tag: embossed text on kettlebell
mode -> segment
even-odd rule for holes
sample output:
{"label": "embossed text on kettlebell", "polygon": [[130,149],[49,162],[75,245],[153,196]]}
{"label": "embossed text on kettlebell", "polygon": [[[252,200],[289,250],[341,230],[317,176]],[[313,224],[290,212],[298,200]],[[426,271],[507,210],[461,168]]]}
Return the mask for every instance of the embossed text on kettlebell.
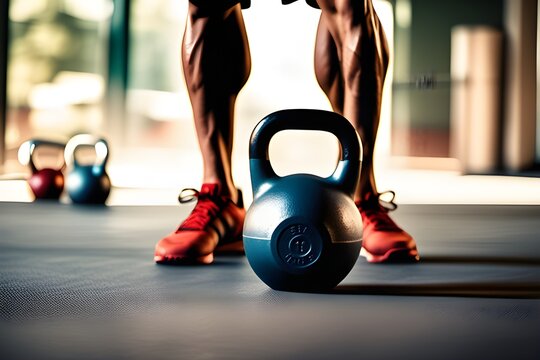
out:
{"label": "embossed text on kettlebell", "polygon": [[312,227],[308,225],[298,223],[290,225],[281,231],[277,239],[277,247],[279,255],[282,261],[288,266],[301,268],[306,267],[314,263],[319,257],[321,253],[322,245],[320,237]]}

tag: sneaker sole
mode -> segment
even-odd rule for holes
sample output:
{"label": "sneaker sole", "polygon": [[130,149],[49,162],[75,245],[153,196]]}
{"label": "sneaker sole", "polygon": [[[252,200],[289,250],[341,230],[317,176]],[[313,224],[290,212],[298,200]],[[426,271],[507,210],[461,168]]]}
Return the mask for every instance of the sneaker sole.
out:
{"label": "sneaker sole", "polygon": [[199,257],[182,257],[162,256],[158,255],[154,256],[154,261],[159,264],[183,265],[207,265],[212,263],[214,258],[213,253]]}
{"label": "sneaker sole", "polygon": [[419,261],[419,255],[417,249],[392,249],[388,251],[382,255],[376,255],[371,253],[363,247],[362,247],[360,252],[360,256],[364,257],[370,263],[415,263]]}
{"label": "sneaker sole", "polygon": [[243,241],[236,241],[224,244],[216,247],[213,253],[206,255],[198,257],[181,257],[154,255],[154,261],[159,264],[184,265],[208,265],[212,263],[214,259],[214,254],[224,256],[244,255],[245,254],[243,245]]}

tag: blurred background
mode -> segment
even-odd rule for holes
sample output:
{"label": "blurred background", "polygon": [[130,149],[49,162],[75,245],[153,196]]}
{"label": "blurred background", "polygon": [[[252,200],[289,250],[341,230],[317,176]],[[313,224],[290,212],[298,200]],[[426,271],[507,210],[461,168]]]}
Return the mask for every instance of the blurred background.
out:
{"label": "blurred background", "polygon": [[[176,197],[181,187],[200,187],[202,168],[189,102],[180,65],[180,45],[189,1],[185,0],[0,0],[0,201],[32,201],[24,178],[30,172],[16,159],[20,144],[33,137],[65,142],[76,133],[90,133],[106,137],[112,150],[108,170],[114,187],[108,205],[176,204]],[[398,203],[499,203],[540,204],[540,123],[538,113],[538,0],[375,0],[375,5],[391,46],[392,58],[384,92],[384,101],[376,153],[376,171],[380,190],[396,190]],[[237,102],[233,162],[235,180],[250,202],[248,151],[249,134],[258,121],[271,112],[287,108],[331,109],[313,74],[313,47],[320,12],[301,1],[285,7],[278,1],[254,1],[251,8],[243,11],[251,49],[253,66],[251,75]],[[325,177],[333,172],[339,150],[335,138],[324,133],[290,131],[277,134],[270,146],[271,160],[279,175],[306,171]]]}

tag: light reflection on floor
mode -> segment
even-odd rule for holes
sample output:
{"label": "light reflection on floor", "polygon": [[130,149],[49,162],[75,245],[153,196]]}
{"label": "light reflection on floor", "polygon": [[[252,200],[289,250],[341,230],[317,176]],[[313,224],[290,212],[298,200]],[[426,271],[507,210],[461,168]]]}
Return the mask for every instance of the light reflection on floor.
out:
{"label": "light reflection on floor", "polygon": [[[398,168],[383,164],[377,170],[379,190],[393,190],[397,193],[396,200],[398,204],[532,204],[540,205],[540,178],[503,176],[464,176],[455,171],[418,170]],[[202,169],[200,165],[200,156],[196,153],[167,153],[159,157],[163,161],[156,161],[157,153],[143,153],[132,152],[112,162],[108,169],[114,186],[107,203],[112,206],[123,205],[178,205],[177,196],[183,187],[200,187]],[[25,180],[2,180],[0,184],[0,201],[19,202],[33,201]],[[246,162],[241,162],[235,169],[234,174],[237,185],[243,189],[246,203],[251,203],[249,171]],[[329,162],[319,157],[313,163],[318,162],[315,166],[315,174],[324,175],[332,172],[332,167],[327,166]],[[290,171],[291,167],[277,162],[283,172]],[[136,157],[139,161],[127,161],[132,157]],[[61,201],[69,203],[65,195]],[[327,163],[324,167],[319,163]],[[330,153],[329,158],[335,156]]]}

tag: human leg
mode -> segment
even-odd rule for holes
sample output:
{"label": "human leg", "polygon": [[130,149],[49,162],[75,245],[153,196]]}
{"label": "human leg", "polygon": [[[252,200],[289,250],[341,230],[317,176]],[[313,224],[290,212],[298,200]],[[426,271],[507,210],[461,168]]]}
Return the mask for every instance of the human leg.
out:
{"label": "human leg", "polygon": [[[247,38],[239,4],[225,5],[221,8],[198,6],[190,3],[186,28],[182,43],[182,63],[189,95],[193,110],[194,120],[203,160],[203,183],[219,183],[225,193],[236,200],[236,194],[231,171],[231,158],[233,143],[234,107],[237,96],[249,76],[251,65]],[[214,0],[205,0],[197,3],[208,3]],[[228,3],[239,2],[232,0]]]}
{"label": "human leg", "polygon": [[315,56],[315,71],[319,84],[328,97],[334,110],[348,118],[357,130],[362,141],[363,149],[362,175],[354,198],[362,216],[364,227],[364,240],[362,254],[371,262],[383,262],[395,260],[414,261],[419,258],[413,238],[399,227],[387,214],[396,205],[390,200],[390,209],[380,204],[374,173],[373,155],[377,134],[382,101],[382,92],[389,60],[389,51],[383,28],[370,0],[359,1],[349,0],[317,0],[322,12],[317,33]]}
{"label": "human leg", "polygon": [[370,0],[361,1],[347,0],[317,0],[323,12],[319,24],[316,46],[315,69],[319,83],[329,98],[334,109],[350,120],[357,130],[362,140],[363,152],[362,176],[355,196],[357,201],[370,193],[378,193],[373,168],[373,152],[376,140],[382,101],[382,90],[388,66],[389,50],[384,32]]}
{"label": "human leg", "polygon": [[232,179],[231,162],[233,143],[234,107],[237,95],[247,80],[251,67],[247,38],[238,0],[228,0],[217,2],[213,0],[193,0],[189,5],[187,24],[182,43],[182,62],[186,83],[192,106],[195,126],[203,161],[203,185],[200,192],[195,190],[186,196],[181,196],[180,201],[185,202],[197,199],[197,204],[189,216],[175,231],[159,241],[155,249],[155,261],[159,263],[212,263],[214,251],[225,250],[242,251],[241,234],[245,210],[237,204],[239,196]]}

